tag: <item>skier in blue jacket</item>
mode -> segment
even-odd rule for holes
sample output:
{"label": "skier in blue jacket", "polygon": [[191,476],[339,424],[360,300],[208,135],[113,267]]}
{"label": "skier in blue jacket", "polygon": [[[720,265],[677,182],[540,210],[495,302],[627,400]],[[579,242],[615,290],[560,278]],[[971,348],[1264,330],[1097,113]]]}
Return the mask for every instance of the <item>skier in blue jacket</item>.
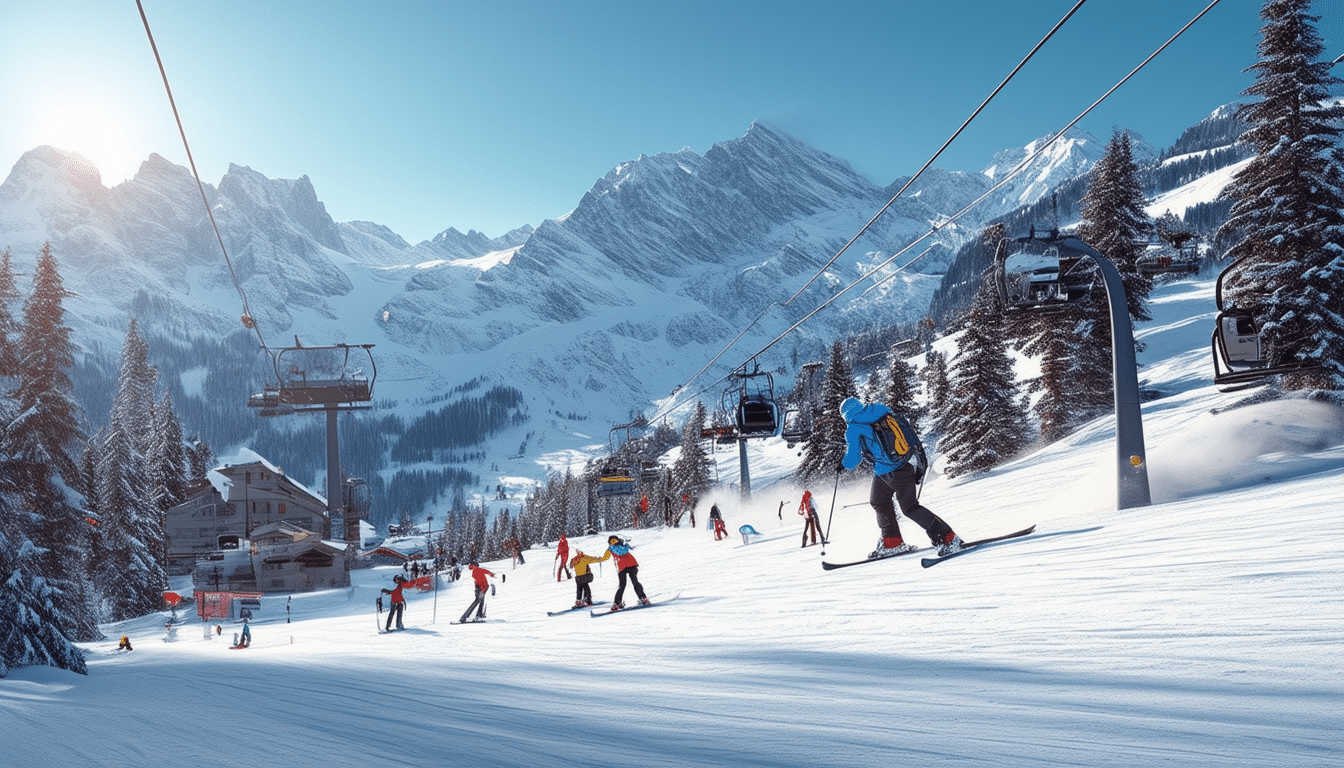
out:
{"label": "skier in blue jacket", "polygon": [[903,542],[895,512],[895,504],[899,504],[902,513],[924,529],[941,556],[958,551],[962,548],[962,541],[947,523],[918,502],[917,484],[925,468],[912,466],[911,461],[890,457],[877,440],[873,425],[892,412],[886,405],[879,403],[865,404],[851,396],[841,403],[840,412],[846,423],[847,452],[836,472],[856,468],[866,456],[873,462],[874,470],[869,501],[875,512],[882,537],[869,557],[876,558],[916,550],[917,546]]}

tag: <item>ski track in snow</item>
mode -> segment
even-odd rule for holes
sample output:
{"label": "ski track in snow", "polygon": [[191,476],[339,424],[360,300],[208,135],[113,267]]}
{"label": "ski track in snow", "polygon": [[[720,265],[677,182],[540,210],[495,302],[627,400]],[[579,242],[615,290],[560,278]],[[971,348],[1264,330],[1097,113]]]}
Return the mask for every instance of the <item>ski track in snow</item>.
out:
{"label": "ski track in snow", "polygon": [[[1038,533],[925,570],[915,556],[826,573],[819,561],[861,558],[877,537],[864,477],[847,478],[838,488],[812,486],[830,544],[800,549],[799,488],[785,478],[798,457],[775,440],[751,444],[754,502],[743,504],[730,489],[715,497],[734,536],[718,543],[704,527],[629,531],[650,597],[682,596],[673,605],[590,621],[585,611],[547,617],[573,603],[573,582],[554,581],[553,549],[533,548],[525,565],[487,564],[506,579],[488,602],[488,616],[505,622],[450,627],[471,599],[469,581],[410,596],[404,633],[376,634],[374,599],[393,569],[357,570],[352,588],[294,595],[290,625],[280,597],[264,599],[249,650],[227,650],[234,624],[216,639],[191,617],[166,644],[161,614],[105,627],[107,641],[86,644],[88,677],[48,668],[19,668],[0,680],[0,766],[243,765],[328,766],[725,766],[785,768],[827,766],[1338,766],[1344,763],[1344,668],[1338,641],[1344,634],[1344,515],[1344,413],[1317,403],[1274,403],[1211,413],[1240,399],[1208,387],[1207,324],[1183,322],[1208,301],[1182,298],[1190,283],[1159,288],[1141,376],[1167,396],[1144,405],[1154,506],[1115,511],[1113,420],[1103,419],[979,479],[950,481],[934,472],[921,498],[969,540],[1038,524]],[[610,601],[617,582],[609,562],[596,572],[594,598]],[[606,534],[571,538],[571,546],[600,553]],[[742,547],[736,528],[751,523],[767,540]],[[721,477],[736,477],[736,451],[719,453]],[[123,631],[136,643],[130,655],[112,650]],[[907,537],[920,543],[918,528],[903,520]]]}

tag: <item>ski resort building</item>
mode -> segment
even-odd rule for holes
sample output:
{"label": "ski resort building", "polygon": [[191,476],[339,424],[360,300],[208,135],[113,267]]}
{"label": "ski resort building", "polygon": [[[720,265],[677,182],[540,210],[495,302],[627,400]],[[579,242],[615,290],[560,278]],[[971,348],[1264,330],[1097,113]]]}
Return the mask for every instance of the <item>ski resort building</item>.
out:
{"label": "ski resort building", "polygon": [[276,592],[303,591],[349,585],[347,544],[328,540],[332,531],[325,500],[262,459],[248,463],[222,466],[211,471],[209,481],[189,490],[187,500],[167,511],[168,567],[192,572],[195,589]]}

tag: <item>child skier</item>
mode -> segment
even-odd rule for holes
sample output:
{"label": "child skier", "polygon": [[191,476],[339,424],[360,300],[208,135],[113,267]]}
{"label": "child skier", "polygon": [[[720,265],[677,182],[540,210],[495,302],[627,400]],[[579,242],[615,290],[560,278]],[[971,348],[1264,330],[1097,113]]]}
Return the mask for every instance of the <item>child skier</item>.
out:
{"label": "child skier", "polygon": [[576,597],[575,608],[594,605],[590,585],[595,578],[590,569],[591,564],[600,562],[601,558],[590,556],[577,549],[575,557],[569,561],[569,566],[574,569],[576,584]]}
{"label": "child skier", "polygon": [[820,531],[819,516],[810,490],[805,490],[797,513],[805,516],[805,526],[802,538],[802,547],[809,546],[808,542],[809,532],[811,536],[811,545],[816,545]]}

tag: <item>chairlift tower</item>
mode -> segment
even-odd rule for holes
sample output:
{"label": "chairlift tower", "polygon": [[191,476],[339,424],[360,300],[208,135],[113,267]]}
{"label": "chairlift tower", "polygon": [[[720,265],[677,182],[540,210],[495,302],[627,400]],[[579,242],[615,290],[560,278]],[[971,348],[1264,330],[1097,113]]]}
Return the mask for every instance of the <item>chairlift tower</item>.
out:
{"label": "chairlift tower", "polygon": [[377,370],[371,352],[372,344],[313,346],[302,346],[296,337],[295,346],[284,348],[271,354],[277,384],[264,386],[263,392],[249,396],[248,406],[259,410],[259,415],[267,417],[301,413],[325,413],[327,426],[326,447],[327,474],[326,483],[327,512],[329,521],[339,512],[345,522],[346,537],[353,530],[358,542],[358,524],[351,525],[350,513],[357,517],[368,506],[363,499],[352,508],[344,503],[345,498],[340,461],[337,416],[341,411],[369,410]]}
{"label": "chairlift tower", "polygon": [[[1126,295],[1119,271],[1111,261],[1078,237],[1053,230],[1043,236],[1033,228],[1028,236],[1000,242],[995,255],[995,276],[1001,296],[1009,310],[1047,310],[1088,295],[1090,275],[1081,268],[1084,259],[1090,259],[1100,276],[1107,295],[1112,331],[1114,400],[1115,404],[1117,458],[1117,510],[1151,505],[1139,394],[1136,357]],[[1029,265],[1026,270],[1009,270],[1007,263],[1010,243],[1019,249],[1013,256],[1026,255]],[[1044,249],[1044,258],[1054,264],[1041,264],[1042,255],[1023,253],[1031,249]]]}

